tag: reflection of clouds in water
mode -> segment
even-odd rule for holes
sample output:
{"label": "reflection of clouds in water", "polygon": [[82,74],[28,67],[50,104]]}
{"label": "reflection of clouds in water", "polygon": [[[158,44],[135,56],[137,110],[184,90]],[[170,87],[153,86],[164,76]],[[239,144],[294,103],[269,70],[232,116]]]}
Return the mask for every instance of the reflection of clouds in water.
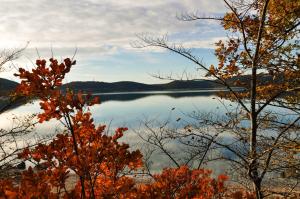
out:
{"label": "reflection of clouds in water", "polygon": [[[150,157],[147,162],[149,163],[149,167],[151,171],[151,172],[156,173],[161,171],[161,169],[169,167],[176,167],[176,166],[169,157],[165,154],[159,149],[152,146],[144,142],[140,142],[140,143],[135,145],[134,149],[140,149],[146,158],[147,156],[148,158],[147,154],[149,154],[149,150],[153,150]],[[176,160],[179,163],[184,164],[184,162],[189,155],[190,154],[186,151],[192,149],[186,146],[182,145],[181,145],[175,142],[171,142],[166,145],[166,148],[170,153]],[[214,161],[212,162],[206,162],[202,164],[201,168],[204,168],[209,169],[213,171],[213,176],[217,176],[217,175],[226,173],[230,167],[230,166],[227,162],[221,161]],[[213,151],[208,154],[207,155],[212,158],[217,156],[216,155],[220,153],[216,151]],[[198,167],[198,160],[200,160],[200,156],[198,159],[191,164],[189,164],[191,167],[196,168]]]}
{"label": "reflection of clouds in water", "polygon": [[[120,141],[128,143],[134,148],[140,148],[144,145],[141,140],[134,131],[139,130],[142,134],[147,132],[139,125],[146,120],[153,120],[153,119],[162,123],[167,120],[170,120],[170,125],[175,126],[179,128],[183,128],[184,122],[188,120],[188,116],[183,113],[188,113],[198,109],[204,112],[216,111],[216,107],[221,106],[217,100],[212,100],[212,96],[194,96],[175,98],[163,95],[153,95],[131,101],[106,101],[105,103],[91,107],[91,111],[95,120],[95,124],[105,124],[110,127],[110,132],[114,132],[117,127],[125,126],[130,127],[128,131],[124,133],[124,137]],[[19,116],[31,113],[36,113],[40,112],[39,102],[36,102],[19,107],[0,116],[1,119],[0,128],[10,128],[10,119],[13,114]],[[53,134],[56,128],[63,128],[62,124],[53,119],[52,120],[36,125],[36,131],[38,135],[43,136]],[[152,158],[153,163],[152,167],[155,172],[162,168],[172,165],[170,160],[157,151]],[[177,159],[184,158],[184,150],[175,142],[170,142],[167,147],[171,151],[175,154],[177,154]],[[29,135],[24,139],[33,139],[33,135]],[[221,114],[222,110],[218,109]],[[160,126],[157,122],[156,126]],[[177,121],[179,117],[181,120]]]}
{"label": "reflection of clouds in water", "polygon": [[115,125],[120,125],[127,124],[133,127],[133,124],[138,125],[141,119],[150,118],[155,118],[160,117],[162,120],[168,117],[172,108],[176,108],[172,113],[172,115],[182,115],[182,112],[189,112],[193,111],[197,107],[204,111],[210,111],[215,110],[219,103],[215,100],[211,100],[213,97],[207,97],[203,96],[182,98],[173,98],[168,96],[160,95],[155,95],[142,98],[132,101],[108,101],[102,104],[94,106],[91,109],[96,122],[108,123],[112,120]]}
{"label": "reflection of clouds in water", "polygon": [[[219,104],[217,100],[212,100],[212,96],[198,96],[177,98],[173,98],[168,96],[162,95],[151,95],[146,97],[131,101],[108,101],[102,104],[94,106],[90,108],[96,123],[107,124],[107,125],[112,121],[114,126],[124,126],[124,125],[132,127],[139,124],[139,121],[147,117],[151,118],[155,118],[159,117],[162,119],[168,117],[172,108],[177,108],[171,114],[175,116],[178,115],[182,115],[182,112],[186,113],[191,112],[197,108],[207,112],[215,110]],[[2,121],[2,119],[9,117],[12,113],[19,116],[21,115],[25,115],[29,113],[36,113],[40,112],[39,102],[35,101],[34,103],[21,106],[1,115],[0,117],[1,119],[0,128],[8,124]]]}
{"label": "reflection of clouds in water", "polygon": [[[32,114],[37,114],[42,111],[40,109],[39,103],[38,101],[34,101],[36,102],[26,104],[18,107],[14,109],[8,111],[0,115],[0,129],[4,129],[8,130],[12,128],[14,126],[13,121],[13,117],[23,118]],[[43,124],[37,123],[35,126],[34,131],[40,136],[48,136],[53,134],[61,128],[63,127],[59,122],[53,119],[49,121],[42,123]],[[33,139],[34,136],[31,134],[23,138]],[[34,122],[33,123],[38,121],[39,120],[35,117],[32,122]]]}

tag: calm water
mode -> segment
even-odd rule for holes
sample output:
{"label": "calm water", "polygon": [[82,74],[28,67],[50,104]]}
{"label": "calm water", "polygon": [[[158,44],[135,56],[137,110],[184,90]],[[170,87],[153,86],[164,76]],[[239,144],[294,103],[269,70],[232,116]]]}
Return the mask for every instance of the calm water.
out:
{"label": "calm water", "polygon": [[[225,115],[226,111],[224,106],[228,109],[235,110],[237,105],[226,100],[221,100],[215,96],[213,89],[205,91],[188,91],[180,92],[176,91],[160,92],[142,92],[105,94],[94,94],[100,96],[101,103],[90,108],[96,124],[106,125],[110,127],[108,132],[112,132],[116,127],[128,127],[129,129],[125,134],[121,141],[129,143],[132,148],[138,148],[144,151],[146,146],[137,134],[138,131],[141,135],[146,134],[144,123],[150,121],[152,127],[157,128],[168,120],[168,126],[181,129],[188,124],[196,121],[187,115],[194,112],[199,113],[212,113],[219,116]],[[12,118],[16,116],[23,116],[34,113],[37,113],[41,110],[37,101],[30,104],[23,105],[0,115],[0,129],[9,129],[13,127]],[[60,131],[63,127],[61,123],[52,119],[51,121],[36,125],[35,135],[42,136],[52,135]],[[172,162],[158,151],[154,153],[151,159],[153,163],[151,169],[157,171],[167,166],[172,166]],[[217,163],[212,163],[206,166],[213,169],[216,174],[225,172],[228,166],[222,161]],[[168,144],[169,149],[178,157],[176,158],[180,160],[182,156],[180,156],[184,150],[175,142]],[[33,140],[33,134],[22,138],[21,142]]]}
{"label": "calm water", "polygon": [[[169,119],[174,122],[179,118],[188,119],[184,114],[194,111],[224,113],[224,110],[221,103],[215,98],[213,90],[207,91],[188,91],[180,92],[176,91],[160,92],[139,92],[129,93],[99,94],[101,103],[90,108],[96,123],[110,125],[111,128],[122,126],[126,126],[130,129],[136,128],[142,121],[146,120],[155,119],[163,121],[164,120]],[[0,128],[7,128],[11,127],[11,118],[15,116],[24,116],[31,113],[39,113],[40,109],[38,101],[32,103],[20,106],[1,115],[0,116]],[[43,134],[49,134],[54,127],[60,128],[61,124],[54,121],[44,123],[43,125],[37,125],[37,130]],[[47,131],[43,132],[43,131],[46,127]],[[225,103],[229,103],[226,100]]]}
{"label": "calm water", "polygon": [[[143,134],[143,125],[145,121],[152,121],[153,126],[169,121],[170,126],[180,128],[187,124],[191,118],[185,115],[194,111],[209,112],[213,112],[220,115],[224,114],[224,110],[222,104],[215,98],[213,90],[208,90],[204,91],[188,91],[180,92],[176,91],[160,92],[139,92],[129,93],[99,94],[101,103],[90,108],[96,124],[104,124],[110,127],[110,131],[118,127],[128,127],[129,129],[126,133],[122,141],[129,143],[134,148],[140,148],[144,146],[142,140],[137,136],[136,132]],[[11,128],[13,125],[11,121],[14,116],[24,116],[31,113],[37,113],[40,111],[38,102],[37,101],[30,104],[23,105],[1,115],[0,116],[0,128]],[[62,128],[62,124],[52,119],[51,121],[36,125],[36,135],[43,136],[54,134]],[[154,155],[153,168],[156,170],[168,166],[170,163],[169,159],[158,153]],[[215,165],[217,169],[221,172],[223,171],[223,166]],[[26,141],[32,139],[31,135],[23,138]],[[174,151],[178,150],[176,144],[171,146]],[[227,101],[222,101],[227,104],[231,103]]]}
{"label": "calm water", "polygon": [[[106,124],[112,132],[116,127],[128,127],[129,129],[126,133],[122,141],[129,143],[132,148],[143,148],[145,145],[137,135],[137,132],[143,135],[144,131],[144,123],[147,121],[151,121],[151,125],[155,128],[167,121],[169,122],[169,127],[182,128],[190,122],[196,122],[186,115],[194,111],[203,113],[210,112],[221,115],[224,114],[224,110],[223,106],[214,95],[214,91],[190,91],[178,92],[174,91],[172,92],[141,92],[127,93],[101,94],[100,97],[101,104],[91,107],[91,111],[96,124]],[[32,113],[37,113],[41,110],[37,101],[30,104],[20,106],[1,115],[0,116],[0,128],[9,129],[13,127],[12,118],[16,116],[25,116]],[[36,135],[43,136],[54,134],[57,130],[59,132],[63,127],[61,123],[54,120],[36,125]],[[158,170],[171,164],[170,160],[158,152],[153,157],[153,170]],[[213,165],[213,166],[217,173],[223,172],[226,165],[217,165]],[[173,142],[169,147],[174,152],[182,150]],[[229,106],[229,101],[222,101]],[[31,139],[31,137],[27,137],[26,139]]]}

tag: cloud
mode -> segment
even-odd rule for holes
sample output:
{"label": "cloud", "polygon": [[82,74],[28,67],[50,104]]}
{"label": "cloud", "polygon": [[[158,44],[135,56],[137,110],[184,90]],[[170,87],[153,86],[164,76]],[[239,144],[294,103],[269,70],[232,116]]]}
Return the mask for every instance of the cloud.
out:
{"label": "cloud", "polygon": [[[82,0],[55,0],[51,1],[45,0],[0,0],[1,4],[0,11],[0,20],[1,24],[0,31],[0,48],[8,47],[13,47],[31,41],[30,48],[49,48],[51,45],[57,48],[98,48],[113,52],[119,49],[131,49],[130,41],[134,40],[137,33],[148,32],[159,35],[167,33],[171,35],[182,35],[182,38],[192,32],[201,36],[206,37],[205,32],[209,31],[213,26],[207,23],[191,22],[184,22],[176,20],[176,14],[191,11],[197,11],[207,16],[211,16],[218,15],[224,12],[224,7],[221,0],[212,1],[206,0],[198,1],[200,0],[154,0],[150,1],[146,0]],[[191,37],[183,39],[186,41],[191,41],[196,38]]]}
{"label": "cloud", "polygon": [[215,43],[221,40],[225,40],[228,38],[224,37],[211,37],[213,38],[209,38],[202,40],[196,40],[184,42],[184,47],[189,48],[215,48]]}
{"label": "cloud", "polygon": [[[131,47],[131,42],[137,40],[136,35],[146,33],[156,36],[168,34],[170,42],[183,43],[185,47],[198,48],[213,48],[213,43],[225,35],[217,23],[212,21],[199,21],[185,22],[178,20],[175,16],[189,12],[196,12],[203,16],[220,16],[226,11],[222,0],[135,0],[28,0],[0,0],[0,50],[4,48],[19,48],[25,46],[28,40],[31,42],[21,58],[14,62],[8,64],[13,66],[13,70],[9,70],[0,73],[1,77],[16,80],[12,75],[17,67],[32,68],[37,57],[48,58],[53,55],[58,59],[66,57],[72,57],[77,48],[75,59],[79,62],[66,81],[80,80],[87,81],[93,79],[101,81],[109,81],[132,80],[143,82],[151,82],[155,81],[150,75],[158,71],[165,73],[182,71],[182,67],[193,66],[175,55],[158,48],[147,48],[139,49]],[[207,55],[211,62],[211,55]]]}

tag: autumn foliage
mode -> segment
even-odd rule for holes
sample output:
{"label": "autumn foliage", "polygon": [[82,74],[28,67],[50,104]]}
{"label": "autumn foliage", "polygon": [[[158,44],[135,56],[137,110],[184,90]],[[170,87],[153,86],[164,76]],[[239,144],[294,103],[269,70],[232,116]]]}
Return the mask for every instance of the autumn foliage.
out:
{"label": "autumn foliage", "polygon": [[219,196],[225,191],[224,186],[224,181],[227,180],[227,176],[220,175],[217,180],[210,178],[211,170],[196,169],[198,170],[189,170],[189,168],[185,166],[182,166],[178,169],[168,168],[163,170],[162,174],[154,176],[154,183],[146,185],[140,185],[140,192],[147,198],[200,198],[198,199],[213,198]]}
{"label": "autumn foliage", "polygon": [[[299,68],[299,64],[300,58],[299,53],[294,53],[299,50],[299,44],[296,42],[299,32],[297,28],[299,25],[300,1],[296,0],[285,1],[279,0],[266,1],[261,0],[257,1],[253,1],[253,5],[248,5],[249,9],[253,9],[253,12],[262,13],[265,5],[266,12],[263,19],[257,14],[252,14],[245,12],[240,8],[227,13],[222,20],[221,24],[226,31],[233,34],[239,35],[239,37],[232,37],[224,41],[220,40],[216,45],[215,54],[218,60],[218,66],[211,65],[206,76],[213,76],[225,80],[235,77],[237,80],[234,82],[235,86],[240,86],[244,88],[244,92],[240,92],[230,97],[234,99],[237,97],[248,99],[250,98],[250,81],[246,82],[239,81],[239,76],[244,75],[255,66],[257,73],[266,73],[274,79],[267,81],[262,78],[257,78],[257,82],[256,93],[258,101],[271,101],[277,97],[284,97],[289,98],[293,96],[292,102],[298,100],[299,92],[299,79],[300,75]],[[259,26],[263,22],[261,30],[260,41],[257,42]],[[255,51],[255,47],[258,42],[259,48]],[[286,95],[287,91],[291,95]],[[244,3],[241,1],[241,5]]]}
{"label": "autumn foliage", "polygon": [[[41,143],[34,148],[26,148],[18,157],[36,163],[38,170],[30,167],[22,173],[20,182],[4,179],[0,180],[0,198],[7,198],[131,198],[199,198],[203,199],[220,198],[225,191],[224,184],[227,177],[222,175],[215,179],[210,177],[211,171],[202,169],[192,170],[185,166],[164,169],[161,174],[154,175],[150,183],[136,183],[132,174],[143,168],[142,155],[139,150],[129,150],[129,145],[118,141],[128,128],[118,128],[113,135],[108,135],[105,131],[105,125],[96,126],[88,107],[100,102],[98,99],[80,92],[74,94],[70,89],[64,92],[59,89],[65,76],[76,62],[66,58],[60,65],[56,59],[51,59],[48,67],[45,60],[36,60],[37,67],[30,72],[21,68],[17,75],[22,80],[16,91],[16,95],[38,98],[43,112],[38,115],[40,124],[54,118],[65,124],[66,130],[56,135],[50,143]],[[69,179],[71,175],[79,177],[77,182],[70,186]]]}

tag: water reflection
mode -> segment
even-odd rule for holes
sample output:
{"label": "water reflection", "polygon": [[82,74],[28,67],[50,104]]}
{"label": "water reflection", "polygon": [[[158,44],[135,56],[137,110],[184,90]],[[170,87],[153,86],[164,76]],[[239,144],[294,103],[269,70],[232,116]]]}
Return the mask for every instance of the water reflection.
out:
{"label": "water reflection", "polygon": [[120,93],[122,92],[116,93],[96,93],[93,95],[101,97],[101,102],[114,101],[129,101],[136,100],[138,99],[156,95],[159,96],[168,96],[174,98],[188,97],[207,96],[211,96],[215,95],[216,90],[192,90],[188,91],[165,91],[137,92],[128,92]]}
{"label": "water reflection", "polygon": [[[100,97],[101,103],[90,108],[96,124],[104,124],[108,126],[111,132],[118,127],[128,127],[129,130],[121,141],[127,142],[133,148],[145,149],[145,145],[135,131],[144,134],[148,133],[142,124],[146,121],[153,121],[154,128],[159,128],[161,124],[167,121],[169,126],[179,129],[183,129],[186,124],[196,122],[189,114],[194,112],[199,113],[210,113],[216,116],[224,116],[227,111],[232,111],[236,109],[237,104],[231,102],[227,100],[220,101],[215,95],[215,91],[205,91],[190,91],[180,92],[176,91],[160,92],[144,92],[122,93],[110,93],[94,94]],[[12,128],[12,117],[17,116],[22,116],[33,113],[38,113],[40,109],[38,100],[32,103],[19,106],[0,115],[0,128]],[[37,135],[46,136],[58,132],[62,132],[63,125],[56,120],[52,120],[36,126]],[[170,160],[164,155],[156,151],[152,157],[152,170],[157,171],[172,164]],[[184,159],[185,149],[175,141],[168,144],[168,148],[175,154],[179,160]],[[206,167],[213,169],[217,173],[224,173],[228,167],[226,162],[210,162]],[[266,111],[276,111],[277,114],[282,113],[286,113],[286,110],[278,108],[274,109],[273,107],[265,109]],[[220,152],[225,157],[230,157],[234,155],[225,150]],[[225,143],[231,141],[233,137],[227,136],[223,138]],[[282,121],[289,120],[288,115]],[[268,132],[264,131],[265,134],[270,134],[273,132]],[[211,132],[209,127],[206,132]],[[245,121],[242,125],[248,125]]]}
{"label": "water reflection", "polygon": [[[102,94],[100,95],[101,103],[90,108],[96,124],[106,124],[112,132],[117,127],[125,126],[129,128],[122,141],[129,143],[133,148],[142,146],[141,141],[135,132],[139,128],[139,132],[143,132],[141,124],[145,121],[155,120],[158,121],[169,121],[171,125],[181,129],[190,118],[185,114],[196,110],[200,110],[203,112],[213,112],[216,114],[223,114],[224,110],[218,100],[214,99],[214,92],[210,91],[197,91],[175,92],[174,91],[165,93],[158,92],[152,93],[134,93]],[[15,116],[23,116],[27,114],[36,113],[40,112],[39,103],[40,102],[36,101],[35,102],[17,107],[0,115],[0,128],[9,128],[12,126],[11,122],[11,118]],[[36,125],[36,130],[39,135],[47,135],[55,133],[55,131],[61,131],[63,127],[60,123],[52,119],[51,121]],[[155,170],[169,165],[171,161],[157,153],[153,160],[154,164],[153,167]],[[171,146],[175,151],[180,150],[177,145],[173,143]],[[225,101],[228,105],[231,102]],[[223,167],[218,167],[219,169]]]}

